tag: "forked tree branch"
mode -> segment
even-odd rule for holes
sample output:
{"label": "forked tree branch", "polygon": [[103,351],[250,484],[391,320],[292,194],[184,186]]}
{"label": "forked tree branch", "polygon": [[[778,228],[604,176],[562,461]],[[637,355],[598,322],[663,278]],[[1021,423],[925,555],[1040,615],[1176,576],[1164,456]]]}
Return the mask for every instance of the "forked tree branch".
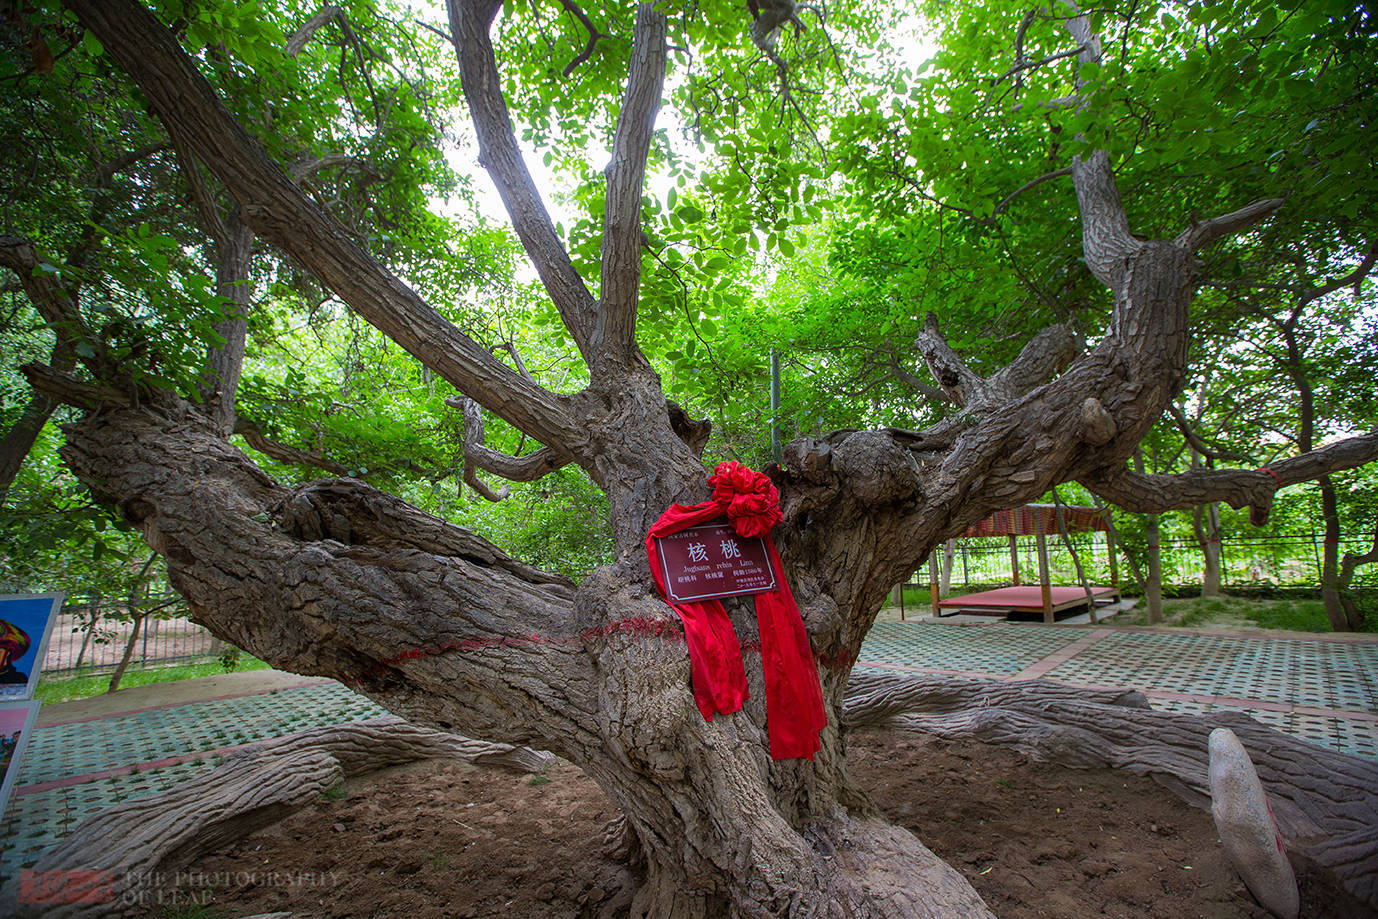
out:
{"label": "forked tree branch", "polygon": [[1214,460],[1223,460],[1235,462],[1243,461],[1244,457],[1239,454],[1221,450],[1210,445],[1192,428],[1189,420],[1176,404],[1170,404],[1167,410],[1188,443],[1193,448],[1204,457]]}
{"label": "forked tree branch", "polygon": [[463,481],[488,501],[498,502],[509,496],[510,490],[506,485],[495,492],[478,478],[477,469],[488,471],[510,481],[525,482],[535,481],[567,465],[570,460],[548,446],[526,456],[510,456],[485,446],[485,432],[481,406],[467,397],[456,397],[445,400],[447,405],[464,413],[464,444]]}
{"label": "forked tree branch", "polygon": [[600,301],[593,340],[599,361],[592,369],[598,374],[605,360],[621,367],[635,348],[635,325],[640,278],[642,228],[641,211],[646,162],[661,98],[667,58],[665,14],[656,10],[651,2],[638,4],[629,75],[606,174],[607,184],[602,251]]}
{"label": "forked tree branch", "polygon": [[1356,287],[1356,295],[1358,286],[1369,274],[1378,260],[1378,243],[1371,243],[1368,251],[1358,266],[1350,273],[1340,278],[1312,287],[1301,294],[1299,306],[1304,306],[1317,299],[1342,288],[1352,285]]}
{"label": "forked tree branch", "polygon": [[168,30],[147,9],[133,0],[69,0],[68,5],[147,95],[151,109],[221,181],[240,204],[244,221],[265,239],[293,256],[365,319],[446,380],[522,430],[545,442],[575,453],[586,445],[586,430],[570,415],[569,401],[525,380],[454,326],[356,243],[333,217],[310,200],[229,113]]}
{"label": "forked tree branch", "polygon": [[1269,216],[1286,201],[1282,198],[1270,198],[1256,201],[1227,214],[1195,224],[1182,232],[1175,240],[1176,244],[1193,252],[1220,239],[1238,232]]}
{"label": "forked tree branch", "polygon": [[451,31],[461,68],[463,90],[473,119],[480,150],[480,161],[493,179],[516,232],[547,291],[586,362],[592,365],[595,300],[570,260],[525,163],[511,127],[512,121],[503,95],[489,30],[501,4],[490,0],[447,0]]}
{"label": "forked tree branch", "polygon": [[564,69],[563,76],[568,79],[579,66],[587,61],[592,55],[600,39],[607,37],[592,22],[583,9],[570,0],[559,0],[561,6],[575,18],[585,29],[588,33],[588,38],[584,48]]}
{"label": "forked tree branch", "polygon": [[945,339],[933,314],[929,314],[915,343],[933,375],[949,399],[961,408],[977,410],[998,407],[1021,397],[1035,387],[1048,381],[1069,364],[1081,350],[1081,344],[1071,327],[1065,324],[1050,325],[1033,337],[1010,364],[988,377],[984,377],[971,370]]}
{"label": "forked tree branch", "polygon": [[322,470],[337,476],[344,476],[350,474],[344,465],[317,452],[300,449],[266,437],[259,425],[239,415],[235,420],[233,432],[243,437],[250,447],[279,462],[289,465],[301,465]]}
{"label": "forked tree branch", "polygon": [[1083,343],[1070,324],[1062,323],[1041,329],[1021,350],[1019,355],[1008,365],[990,376],[986,381],[984,397],[987,401],[1011,402],[1051,379],[1064,369],[1082,351]]}
{"label": "forked tree branch", "polygon": [[1238,509],[1248,505],[1251,509],[1251,521],[1257,526],[1266,522],[1275,492],[1288,485],[1314,480],[1331,473],[1353,468],[1378,460],[1378,431],[1335,442],[1297,456],[1277,461],[1257,470],[1220,470],[1198,469],[1176,474],[1151,475],[1120,469],[1081,479],[1083,485],[1125,510],[1142,513],[1161,513],[1169,510],[1189,508],[1221,500]]}

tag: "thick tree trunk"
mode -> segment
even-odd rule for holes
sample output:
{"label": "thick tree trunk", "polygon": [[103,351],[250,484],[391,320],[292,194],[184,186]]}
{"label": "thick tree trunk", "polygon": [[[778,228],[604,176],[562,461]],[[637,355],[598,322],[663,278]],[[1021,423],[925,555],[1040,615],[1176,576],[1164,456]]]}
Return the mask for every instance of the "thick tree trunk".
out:
{"label": "thick tree trunk", "polygon": [[1346,618],[1357,632],[1363,629],[1364,615],[1348,592],[1354,575],[1359,567],[1370,564],[1378,563],[1378,527],[1376,527],[1370,549],[1363,554],[1347,553],[1342,557],[1338,582],[1338,587]]}
{"label": "thick tree trunk", "polygon": [[952,579],[956,555],[956,538],[949,538],[944,545],[940,574],[939,597],[946,597],[950,595]]}
{"label": "thick tree trunk", "polygon": [[1340,585],[1340,573],[1339,552],[1340,530],[1336,490],[1330,476],[1323,476],[1318,481],[1321,497],[1324,532],[1322,546],[1322,565],[1320,575],[1321,592],[1326,614],[1335,632],[1354,631],[1360,628],[1363,623],[1350,615],[1343,600]]}
{"label": "thick tree trunk", "polygon": [[[268,480],[190,411],[165,416],[130,410],[91,417],[72,433],[63,457],[85,475],[98,467],[110,473],[100,486],[166,555],[171,581],[211,631],[274,664],[342,679],[417,724],[551,749],[581,765],[626,813],[647,861],[647,883],[635,898],[635,916],[824,915],[851,903],[857,916],[988,915],[971,887],[908,833],[883,824],[846,778],[838,732],[829,727],[814,761],[771,761],[767,753],[764,692],[750,600],[727,604],[744,646],[752,697],[742,712],[705,722],[693,705],[682,630],[663,603],[647,592],[642,562],[626,561],[593,574],[578,590],[509,558],[482,541],[353,481],[329,482],[292,492]],[[823,674],[832,722],[851,658],[841,657]],[[816,622],[824,599],[803,578],[797,593]]]}
{"label": "thick tree trunk", "polygon": [[1149,624],[1161,624],[1164,620],[1162,580],[1162,564],[1159,514],[1146,514],[1145,519],[1145,527],[1147,542],[1147,553],[1146,601]]}
{"label": "thick tree trunk", "polygon": [[1206,506],[1193,508],[1192,513],[1193,531],[1203,558],[1201,592],[1201,597],[1217,597],[1221,595],[1221,560],[1220,525],[1218,504],[1214,503]]}
{"label": "thick tree trunk", "polygon": [[1213,502],[1205,508],[1205,542],[1203,548],[1204,563],[1203,568],[1202,597],[1219,597],[1222,593],[1222,529],[1218,502]]}

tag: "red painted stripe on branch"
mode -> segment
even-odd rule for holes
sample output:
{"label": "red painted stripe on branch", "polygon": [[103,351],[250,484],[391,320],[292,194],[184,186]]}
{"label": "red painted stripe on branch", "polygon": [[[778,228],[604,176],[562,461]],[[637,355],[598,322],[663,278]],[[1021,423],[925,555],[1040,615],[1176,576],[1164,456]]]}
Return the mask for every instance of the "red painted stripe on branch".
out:
{"label": "red painted stripe on branch", "polygon": [[[519,648],[543,644],[573,646],[620,634],[646,638],[657,638],[681,644],[685,641],[683,629],[678,622],[667,619],[655,619],[647,617],[629,617],[624,619],[583,630],[575,637],[554,637],[535,634],[517,637],[484,637],[445,642],[427,646],[407,649],[392,657],[377,662],[365,671],[363,678],[380,678],[389,670],[407,661],[454,652],[468,652],[498,648]],[[841,670],[853,666],[857,660],[854,654],[841,653],[824,657],[815,655],[815,660],[827,670]],[[759,639],[741,644],[742,651],[757,654],[762,653]],[[360,679],[349,684],[356,689],[363,685]]]}

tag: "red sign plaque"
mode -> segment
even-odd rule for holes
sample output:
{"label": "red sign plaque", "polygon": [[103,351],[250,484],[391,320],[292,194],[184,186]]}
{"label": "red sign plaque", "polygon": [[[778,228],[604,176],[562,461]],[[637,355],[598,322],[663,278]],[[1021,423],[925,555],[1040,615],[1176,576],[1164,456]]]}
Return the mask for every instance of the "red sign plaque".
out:
{"label": "red sign plaque", "polygon": [[727,522],[690,527],[657,540],[664,581],[671,601],[677,603],[761,593],[776,589],[776,581],[763,537],[744,538],[737,534]]}

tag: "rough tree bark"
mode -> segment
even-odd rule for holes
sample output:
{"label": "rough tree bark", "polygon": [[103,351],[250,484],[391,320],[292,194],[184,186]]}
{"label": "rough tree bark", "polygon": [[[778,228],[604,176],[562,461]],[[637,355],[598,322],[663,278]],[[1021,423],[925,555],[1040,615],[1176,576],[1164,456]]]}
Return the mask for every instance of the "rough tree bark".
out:
{"label": "rough tree bark", "polygon": [[136,577],[127,599],[127,611],[133,625],[130,635],[125,644],[121,657],[108,683],[106,693],[113,693],[118,691],[122,679],[130,663],[141,633],[152,611],[138,600],[141,590],[147,597],[147,585],[145,579],[157,555],[155,551],[147,559]]}
{"label": "rough tree bark", "polygon": [[[941,543],[995,510],[1016,506],[1071,478],[1143,502],[1186,507],[1202,493],[1265,507],[1288,473],[1179,481],[1128,474],[1124,462],[1179,388],[1184,374],[1195,249],[1266,216],[1279,202],[1267,202],[1191,227],[1173,241],[1133,238],[1104,152],[1074,163],[1071,172],[1082,214],[1085,261],[1114,295],[1113,320],[1099,344],[1049,381],[1059,364],[1046,337],[1016,364],[1045,370],[1001,376],[1000,398],[970,404],[963,423],[925,431],[865,430],[794,441],[773,475],[785,518],[774,534],[815,651],[830,721],[814,760],[769,759],[761,658],[749,600],[726,603],[743,645],[751,697],[743,711],[705,722],[694,707],[681,626],[654,593],[643,548],[644,533],[668,505],[707,499],[701,429],[667,404],[660,382],[635,342],[642,178],[666,66],[666,18],[650,4],[639,5],[626,87],[608,169],[601,284],[596,298],[571,263],[519,155],[489,38],[497,0],[450,0],[450,23],[480,148],[527,252],[591,373],[589,388],[570,396],[550,392],[471,341],[362,249],[299,190],[222,107],[165,28],[133,0],[66,0],[142,90],[154,114],[235,196],[245,225],[318,276],[358,313],[478,404],[543,443],[554,461],[578,464],[609,497],[617,560],[577,587],[515,561],[482,540],[350,479],[289,490],[252,465],[196,410],[175,400],[96,412],[70,430],[63,458],[84,483],[117,504],[166,558],[171,582],[211,631],[279,667],[338,678],[416,724],[557,752],[582,767],[623,811],[645,868],[633,916],[989,916],[968,882],[909,834],[884,822],[846,775],[841,723],[841,697],[860,645],[891,585]],[[1298,471],[1378,456],[1378,436],[1309,459]],[[35,369],[30,379],[73,401],[102,395]],[[948,347],[932,352],[960,381],[977,379]]]}
{"label": "rough tree bark", "polygon": [[1371,546],[1366,553],[1345,553],[1341,560],[1340,570],[1337,582],[1338,590],[1347,621],[1354,623],[1356,629],[1361,628],[1364,622],[1364,614],[1350,594],[1349,589],[1357,569],[1366,565],[1378,563],[1378,526],[1376,524]]}

